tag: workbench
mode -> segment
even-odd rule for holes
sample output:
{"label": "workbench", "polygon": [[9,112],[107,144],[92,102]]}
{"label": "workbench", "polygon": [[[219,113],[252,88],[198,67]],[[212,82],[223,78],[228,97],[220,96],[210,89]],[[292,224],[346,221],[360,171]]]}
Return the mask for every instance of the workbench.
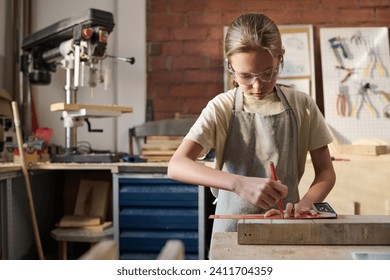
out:
{"label": "workbench", "polygon": [[353,259],[353,253],[362,253],[385,254],[390,254],[390,246],[363,246],[313,245],[239,245],[237,242],[237,232],[215,232],[212,237],[210,252],[209,257],[212,260],[348,260]]}
{"label": "workbench", "polygon": [[[120,197],[121,184],[136,180],[149,180],[163,181],[165,185],[170,179],[166,177],[168,162],[138,163],[117,162],[113,163],[56,163],[42,162],[29,165],[29,171],[33,178],[34,191],[45,191],[44,195],[34,193],[35,206],[37,210],[37,218],[43,218],[47,220],[49,214],[53,220],[53,208],[56,207],[53,194],[56,184],[61,191],[64,182],[58,181],[59,174],[69,174],[89,172],[100,174],[104,173],[111,176],[112,184],[112,212],[114,239],[119,245],[121,232],[120,225],[121,206]],[[23,188],[17,187],[23,183],[21,165],[16,163],[0,163],[1,189],[0,206],[1,230],[2,234],[1,239],[2,258],[7,259],[20,259],[24,253],[18,247],[22,246],[25,251],[27,247],[34,248],[32,239],[29,246],[26,242],[19,242],[23,235],[29,235],[30,221],[25,209],[20,208],[24,198]],[[206,216],[204,204],[205,195],[204,188],[193,186],[192,196],[194,200],[191,207],[196,210],[191,219],[195,221],[191,229],[184,229],[183,232],[190,231],[192,246],[192,253],[194,257],[203,259],[205,255],[205,224]],[[185,217],[183,210],[188,206],[183,205],[180,213],[182,217],[180,224],[190,219]],[[53,223],[49,223],[40,231],[44,232],[53,229]],[[53,179],[43,184],[43,176],[49,176]],[[148,203],[148,197],[141,197],[138,202]],[[141,219],[141,216],[136,216],[132,214],[129,219]],[[48,202],[42,204],[42,196]],[[131,192],[129,195],[142,195]],[[15,196],[15,191],[22,192]],[[165,188],[161,188],[161,192],[165,192]],[[49,204],[49,209],[43,209]],[[162,234],[157,238],[162,239]],[[128,184],[127,189],[132,187]],[[211,239],[207,237],[207,242]]]}
{"label": "workbench", "polygon": [[[337,213],[351,215],[357,214],[362,215],[390,215],[390,154],[384,154],[377,156],[349,154],[332,154],[337,160],[332,162],[337,176],[335,185],[333,189],[326,199]],[[277,260],[287,259],[306,260],[347,260],[353,258],[352,253],[390,254],[390,246],[357,246],[319,245],[239,245],[237,241],[237,232],[218,232],[213,234],[210,247],[209,258],[213,260],[225,259],[226,260],[266,259]],[[299,190],[301,195],[305,194],[314,177],[314,172],[310,158],[308,158],[305,173],[300,181]]]}
{"label": "workbench", "polygon": [[[337,177],[335,187],[326,199],[339,214],[359,214],[364,215],[368,214],[383,215],[390,214],[390,153],[378,156],[366,156],[341,154],[333,155],[337,158],[346,159],[350,161],[333,161]],[[76,171],[104,171],[112,174],[113,182],[123,176],[128,176],[134,174],[158,174],[165,177],[167,169],[167,162],[145,163],[129,163],[119,162],[117,163],[36,163],[29,166],[29,172],[53,174],[57,171],[71,172]],[[0,212],[3,223],[11,226],[1,228],[3,250],[12,251],[12,243],[7,240],[17,239],[23,232],[24,228],[20,232],[15,227],[9,210],[17,204],[12,205],[12,198],[15,194],[16,189],[11,186],[16,177],[21,177],[21,165],[14,163],[0,163],[1,204]],[[247,258],[255,252],[259,253],[259,247],[247,245],[238,246],[234,233],[226,233],[213,236],[213,251],[211,257],[216,258],[234,258],[231,252],[235,252],[239,258]],[[353,250],[362,248],[325,246],[323,255],[332,258],[350,258]],[[273,247],[261,246],[273,253],[284,252],[290,252],[291,258],[305,258],[310,252],[299,253],[294,246]],[[305,193],[313,178],[314,172],[309,158],[308,160],[305,173],[301,180],[299,188],[301,195]],[[119,210],[116,206],[118,197],[114,197],[117,192],[113,191],[114,196],[113,200],[114,224],[118,223],[117,216]],[[13,259],[13,256],[2,252],[4,257]],[[388,248],[380,249],[374,246],[368,248],[380,251]],[[35,204],[40,207],[47,207],[40,202]],[[263,257],[268,258],[273,254],[266,253]],[[53,187],[49,185],[45,190],[50,191]],[[116,228],[115,233],[116,240],[119,234]],[[320,248],[315,245],[313,253]],[[308,251],[313,246],[304,246]],[[20,255],[15,252],[14,257]]]}

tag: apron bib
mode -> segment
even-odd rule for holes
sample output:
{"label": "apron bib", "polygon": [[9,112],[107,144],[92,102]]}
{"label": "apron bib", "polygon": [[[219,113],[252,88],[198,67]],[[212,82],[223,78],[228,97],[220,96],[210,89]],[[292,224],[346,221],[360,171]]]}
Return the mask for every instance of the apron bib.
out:
{"label": "apron bib", "polygon": [[[278,86],[275,86],[276,92],[284,107],[283,111],[279,113],[271,115],[264,115],[243,111],[243,94],[241,90],[236,89],[233,109],[223,154],[223,170],[227,172],[250,177],[271,177],[269,164],[271,160],[274,162],[278,179],[284,184],[288,186],[288,195],[283,201],[284,205],[288,202],[295,203],[299,201],[298,184],[298,131],[295,116],[285,96]],[[243,199],[233,192],[222,190],[218,190],[218,198],[216,208],[216,214],[226,215],[229,214],[260,214],[266,211]],[[237,220],[229,219],[214,219],[213,232],[237,231]]]}

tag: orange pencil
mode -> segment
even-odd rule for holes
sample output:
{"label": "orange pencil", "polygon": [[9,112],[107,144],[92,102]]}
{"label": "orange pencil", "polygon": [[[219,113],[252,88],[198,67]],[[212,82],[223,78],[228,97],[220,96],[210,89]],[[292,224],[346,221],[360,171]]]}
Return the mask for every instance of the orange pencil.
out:
{"label": "orange pencil", "polygon": [[[277,179],[275,167],[273,162],[271,160],[270,162],[271,178],[276,181]],[[282,200],[280,200],[282,199],[278,200],[278,203],[277,201],[279,211],[282,218],[284,218],[284,208]]]}

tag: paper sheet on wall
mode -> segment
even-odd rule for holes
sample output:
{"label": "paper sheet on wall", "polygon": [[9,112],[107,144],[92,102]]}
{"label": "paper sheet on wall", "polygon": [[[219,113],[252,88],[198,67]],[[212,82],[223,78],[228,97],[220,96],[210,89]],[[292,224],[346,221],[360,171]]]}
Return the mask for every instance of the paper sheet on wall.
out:
{"label": "paper sheet on wall", "polygon": [[390,79],[389,74],[390,68],[388,31],[387,27],[379,27],[355,28],[349,27],[347,28],[320,28],[320,35],[325,117],[328,123],[334,131],[338,141],[343,144],[349,144],[361,139],[377,139],[384,140],[390,143]]}
{"label": "paper sheet on wall", "polygon": [[285,50],[284,59],[284,65],[282,73],[281,72],[277,81],[278,83],[290,86],[300,91],[307,93],[314,99],[316,98],[316,92],[314,64],[313,30],[313,26],[308,24],[309,25],[278,25],[281,35],[282,43]]}
{"label": "paper sheet on wall", "polygon": [[281,34],[283,45],[286,51],[286,59],[283,70],[280,76],[283,77],[294,77],[307,76],[311,75],[310,66],[310,56],[309,46],[307,42],[308,35],[302,32],[300,33],[287,33]]}

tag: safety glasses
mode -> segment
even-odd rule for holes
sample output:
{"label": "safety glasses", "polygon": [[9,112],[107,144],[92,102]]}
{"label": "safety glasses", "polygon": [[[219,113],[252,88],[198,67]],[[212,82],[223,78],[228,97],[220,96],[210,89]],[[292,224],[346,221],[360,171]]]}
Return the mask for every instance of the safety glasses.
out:
{"label": "safety glasses", "polygon": [[283,69],[283,59],[279,64],[271,68],[265,70],[261,72],[255,73],[236,72],[233,68],[229,61],[228,64],[228,70],[229,72],[237,83],[245,85],[251,85],[256,81],[254,80],[258,79],[263,82],[269,82],[275,77],[281,73]]}

